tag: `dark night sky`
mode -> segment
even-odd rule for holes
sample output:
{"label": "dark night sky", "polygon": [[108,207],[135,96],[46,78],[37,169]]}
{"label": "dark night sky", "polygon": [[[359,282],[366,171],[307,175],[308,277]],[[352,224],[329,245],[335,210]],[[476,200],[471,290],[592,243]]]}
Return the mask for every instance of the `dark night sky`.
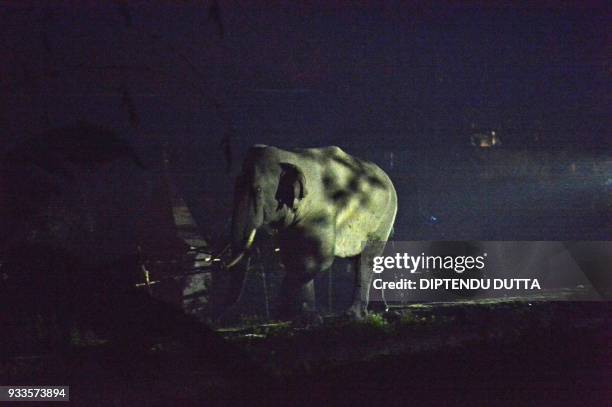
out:
{"label": "dark night sky", "polygon": [[0,5],[0,128],[8,141],[19,140],[23,135],[84,120],[115,128],[144,155],[144,162],[161,140],[169,141],[187,194],[210,197],[209,191],[217,189],[229,196],[231,188],[212,184],[211,180],[223,176],[225,163],[219,142],[230,131],[236,157],[249,145],[259,142],[284,146],[310,146],[336,144],[344,148],[389,150],[465,143],[470,126],[499,129],[507,134],[504,145],[521,147],[529,143],[539,131],[550,146],[571,149],[586,145],[606,148],[609,137],[609,11],[602,3],[580,2],[559,7],[550,1],[526,8],[513,8],[500,1],[484,8],[474,6],[477,2],[451,7],[444,4],[416,6],[402,2],[373,2],[351,7],[347,2],[319,1],[297,6],[289,2],[219,2],[219,21],[211,17],[211,2],[157,2],[60,2],[2,1]]}
{"label": "dark night sky", "polygon": [[[239,129],[263,133],[267,130],[313,131],[315,139],[322,142],[345,131],[379,132],[389,129],[412,130],[421,133],[429,129],[459,130],[473,122],[480,127],[554,127],[562,129],[606,130],[609,38],[606,28],[609,17],[602,9],[584,7],[513,9],[501,7],[413,7],[394,2],[359,7],[323,2],[309,6],[246,6],[251,2],[220,2],[220,13],[224,36],[220,38],[217,25],[209,17],[208,3],[151,6],[129,1],[126,7],[89,2],[85,5],[39,6],[31,2],[3,2],[1,81],[4,106],[3,125],[16,132],[36,124],[45,113],[54,122],[85,119],[125,128],[127,115],[121,104],[121,88],[128,87],[143,133],[179,131],[194,134],[215,130],[220,119]],[[220,103],[224,114],[220,116],[209,103]]]}

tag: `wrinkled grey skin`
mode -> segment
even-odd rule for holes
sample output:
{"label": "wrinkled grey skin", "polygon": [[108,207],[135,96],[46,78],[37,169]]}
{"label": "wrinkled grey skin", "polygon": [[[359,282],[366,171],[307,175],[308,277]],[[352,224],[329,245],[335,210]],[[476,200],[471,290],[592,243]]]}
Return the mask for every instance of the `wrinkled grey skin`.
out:
{"label": "wrinkled grey skin", "polygon": [[236,302],[240,294],[248,250],[253,231],[272,233],[275,237],[286,273],[281,289],[278,318],[292,318],[301,313],[313,313],[315,309],[313,278],[320,272],[330,268],[335,257],[352,258],[356,264],[355,285],[352,304],[346,313],[351,317],[360,320],[366,313],[368,303],[371,272],[362,272],[359,262],[365,242],[385,242],[391,233],[397,210],[397,195],[391,180],[379,167],[370,162],[352,157],[337,147],[303,149],[288,151],[273,147],[257,145],[250,149],[243,164],[242,173],[237,179],[232,224],[232,252],[236,265],[225,272],[232,273],[232,288],[228,303]]}

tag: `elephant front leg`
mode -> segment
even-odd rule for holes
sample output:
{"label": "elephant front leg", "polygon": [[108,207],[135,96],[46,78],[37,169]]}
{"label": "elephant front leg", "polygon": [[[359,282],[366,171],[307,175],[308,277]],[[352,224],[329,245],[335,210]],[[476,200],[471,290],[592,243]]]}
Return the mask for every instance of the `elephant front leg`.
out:
{"label": "elephant front leg", "polygon": [[294,276],[288,275],[284,280],[281,289],[281,294],[277,312],[278,318],[282,320],[288,320],[301,318],[316,314],[316,306],[314,286],[314,282],[312,278],[295,278]]}
{"label": "elephant front leg", "polygon": [[314,279],[318,273],[330,267],[334,261],[333,228],[320,226],[307,231],[302,228],[296,228],[285,232],[281,239],[282,243],[280,249],[282,260],[286,270],[286,274],[281,289],[278,313],[280,318],[306,321],[308,325],[323,321],[316,313],[314,285]]}

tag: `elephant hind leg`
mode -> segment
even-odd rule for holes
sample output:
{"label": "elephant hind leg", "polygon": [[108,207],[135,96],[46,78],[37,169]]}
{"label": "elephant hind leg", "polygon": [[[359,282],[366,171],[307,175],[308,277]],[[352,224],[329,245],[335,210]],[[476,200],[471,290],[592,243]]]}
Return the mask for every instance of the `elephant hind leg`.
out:
{"label": "elephant hind leg", "polygon": [[[357,319],[361,319],[366,316],[370,299],[370,290],[372,285],[373,275],[372,261],[374,257],[382,255],[384,251],[384,242],[371,242],[371,247],[367,249],[361,254],[351,258],[355,272],[354,282],[353,301],[347,313],[350,318]],[[372,307],[386,309],[386,304],[384,296],[384,292],[380,292],[376,297],[378,307]]]}
{"label": "elephant hind leg", "polygon": [[346,313],[349,318],[359,320],[364,318],[367,313],[367,307],[369,295],[369,289],[370,283],[368,273],[362,270],[362,264],[361,254],[350,258],[353,270],[354,270],[354,279],[353,298],[352,303]]}

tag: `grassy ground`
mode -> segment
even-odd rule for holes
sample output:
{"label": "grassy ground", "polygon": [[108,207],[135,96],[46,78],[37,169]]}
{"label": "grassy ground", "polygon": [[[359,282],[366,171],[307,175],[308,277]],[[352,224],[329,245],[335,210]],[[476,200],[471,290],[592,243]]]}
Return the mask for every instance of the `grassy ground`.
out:
{"label": "grassy ground", "polygon": [[[256,362],[259,370],[246,374],[214,364],[208,365],[195,357],[193,348],[178,340],[160,339],[146,348],[87,339],[85,335],[62,352],[42,351],[3,358],[0,367],[0,383],[23,383],[70,384],[75,405],[238,405],[251,404],[314,405],[319,404],[360,405],[367,403],[465,405],[606,405],[612,396],[611,303],[492,301],[484,303],[441,304],[430,306],[414,306],[371,317],[358,323],[329,318],[319,327],[296,329],[287,324],[253,324],[221,331],[221,335]],[[220,352],[211,345],[209,356]]]}

